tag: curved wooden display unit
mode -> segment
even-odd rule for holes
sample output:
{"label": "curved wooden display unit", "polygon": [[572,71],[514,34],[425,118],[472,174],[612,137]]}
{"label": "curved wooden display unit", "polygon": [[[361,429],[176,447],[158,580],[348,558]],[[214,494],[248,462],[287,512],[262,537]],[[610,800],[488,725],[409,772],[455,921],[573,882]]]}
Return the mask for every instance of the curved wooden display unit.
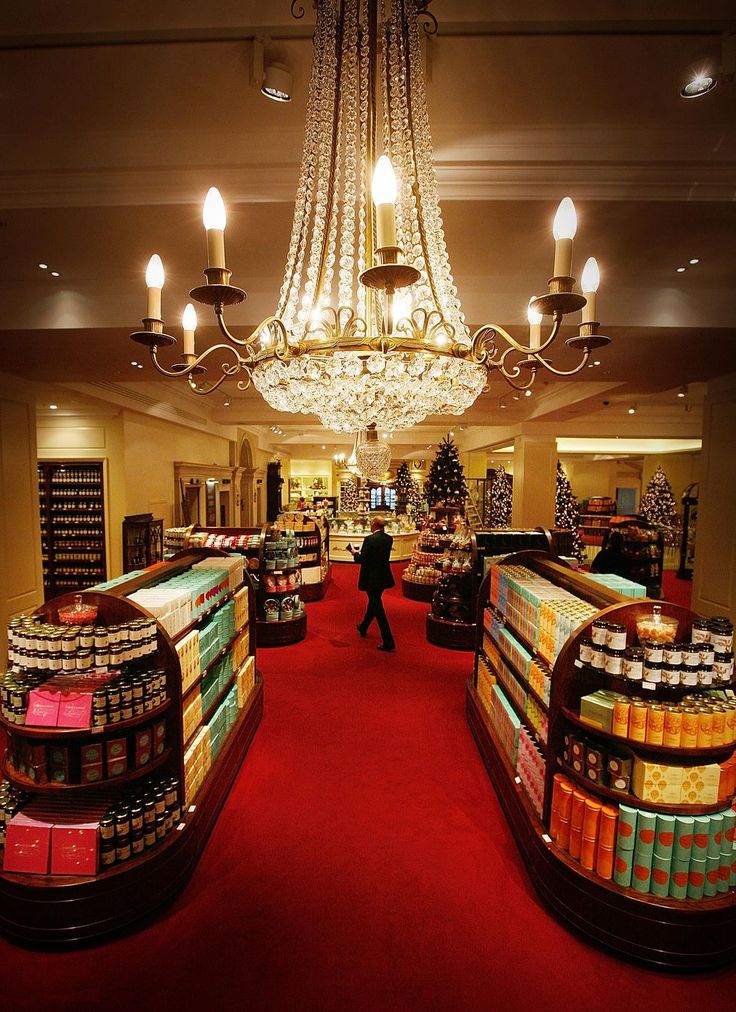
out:
{"label": "curved wooden display unit", "polygon": [[[167,703],[128,721],[93,728],[71,730],[2,724],[6,733],[39,741],[100,740],[156,718],[166,720],[166,751],[152,762],[121,777],[92,785],[99,793],[113,801],[125,784],[147,776],[155,769],[179,778],[182,794],[181,822],[158,844],[139,856],[101,871],[95,876],[43,875],[0,872],[0,931],[12,940],[26,945],[51,947],[90,942],[130,929],[175,897],[190,879],[233,781],[253,739],[263,712],[263,681],[257,673],[254,685],[195,796],[184,804],[184,736],[181,670],[175,644],[189,631],[233,596],[233,591],[172,639],[158,624],[156,653],[151,664],[166,671]],[[125,596],[185,570],[205,556],[218,556],[224,553],[208,550],[182,552],[175,560],[159,565],[106,591],[84,591],[83,599],[98,606],[98,621],[108,625],[148,616],[148,612]],[[5,763],[6,773],[31,794],[54,793],[54,797],[77,797],[84,785],[36,785],[15,774]],[[34,613],[55,622],[59,606],[72,603],[75,595],[68,594],[48,602]],[[254,591],[247,576],[249,628],[254,625]],[[251,635],[247,658],[253,656],[255,637]],[[219,698],[235,684],[235,671]]]}
{"label": "curved wooden display unit", "polygon": [[[193,527],[186,532],[186,540],[188,544],[203,537],[228,539],[221,546],[211,550],[225,552],[238,552],[246,557],[249,574],[255,579],[256,616],[255,625],[258,645],[264,647],[289,645],[305,638],[307,621],[304,611],[295,618],[287,620],[266,621],[266,603],[269,599],[279,601],[284,597],[297,595],[304,601],[313,599],[303,593],[302,571],[303,563],[284,571],[266,570],[266,546],[269,535],[276,525],[267,522],[261,528]],[[299,571],[298,586],[270,589],[265,588],[266,575],[280,575]],[[233,543],[240,538],[252,537],[258,536],[258,545],[243,547]]]}
{"label": "curved wooden display unit", "polygon": [[[696,815],[728,809],[728,800],[712,805],[658,805],[598,785],[570,769],[563,761],[564,736],[567,729],[581,729],[590,740],[615,741],[618,750],[655,754],[660,760],[665,753],[674,764],[681,759],[711,761],[732,755],[736,746],[685,750],[642,744],[603,732],[578,719],[580,696],[606,686],[606,675],[578,663],[579,640],[590,633],[592,618],[567,639],[552,669],[547,741],[541,750],[546,758],[543,814],[540,819],[499,740],[477,690],[478,659],[474,678],[467,683],[466,708],[468,723],[534,885],[549,908],[570,927],[619,954],[663,969],[702,970],[718,966],[736,957],[736,894],[734,890],[701,899],[660,898],[617,885],[587,870],[549,837],[551,799],[555,773],[562,772],[605,803],[625,803],[642,810]],[[595,618],[605,617],[625,626],[630,636],[635,634],[637,617],[652,610],[652,600],[627,598],[603,587],[542,552],[520,552],[505,559],[502,565],[521,564],[600,609]],[[687,608],[659,601],[663,615],[676,618],[680,624],[678,639],[687,638],[694,615]],[[490,592],[490,573],[481,584],[478,600],[478,652],[482,655],[485,611]],[[534,730],[524,714],[524,725]],[[521,642],[516,629],[508,627]]]}
{"label": "curved wooden display unit", "polygon": [[329,561],[329,526],[326,516],[313,517],[303,511],[285,511],[278,516],[278,524],[294,531],[299,548],[302,582],[298,592],[305,603],[323,599],[331,578],[331,569]]}
{"label": "curved wooden display unit", "polygon": [[426,603],[431,603],[436,588],[436,584],[431,584],[421,583],[407,579],[402,573],[402,592],[403,596],[409,599]]}

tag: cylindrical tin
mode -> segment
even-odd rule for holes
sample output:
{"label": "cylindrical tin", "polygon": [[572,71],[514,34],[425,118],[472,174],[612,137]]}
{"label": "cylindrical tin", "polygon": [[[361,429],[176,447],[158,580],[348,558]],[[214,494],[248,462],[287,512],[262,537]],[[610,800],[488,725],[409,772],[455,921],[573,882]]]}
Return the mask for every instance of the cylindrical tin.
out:
{"label": "cylindrical tin", "polygon": [[699,714],[697,709],[693,707],[687,707],[682,712],[682,722],[680,748],[696,748],[698,744]]}
{"label": "cylindrical tin", "polygon": [[674,707],[667,707],[664,711],[664,723],[663,744],[668,747],[679,748],[681,744],[682,722],[682,711]]}
{"label": "cylindrical tin", "polygon": [[672,859],[675,837],[676,821],[674,816],[662,813],[658,813],[656,817],[656,829],[654,847],[655,856],[658,856],[668,862]]}
{"label": "cylindrical tin", "polygon": [[663,742],[665,714],[662,706],[649,706],[647,716],[646,733],[645,742],[654,745],[661,745]]}
{"label": "cylindrical tin", "polygon": [[653,895],[663,898],[669,896],[671,869],[671,859],[659,856],[655,853],[653,857],[650,890]]}
{"label": "cylindrical tin", "polygon": [[600,841],[597,850],[595,870],[597,875],[601,878],[609,881],[613,876],[614,854],[613,848],[601,846]]}
{"label": "cylindrical tin", "polygon": [[713,714],[711,710],[702,707],[698,709],[698,727],[696,743],[696,748],[710,748],[712,745],[713,721]]}
{"label": "cylindrical tin", "polygon": [[726,744],[726,722],[727,712],[725,707],[712,707],[712,714],[713,719],[712,726],[712,747]]}
{"label": "cylindrical tin", "polygon": [[582,867],[588,870],[593,870],[595,865],[596,851],[596,839],[583,836],[581,845],[580,862]]}
{"label": "cylindrical tin", "polygon": [[618,814],[616,808],[610,805],[604,805],[601,810],[599,828],[599,845],[604,848],[613,849],[615,845]]}
{"label": "cylindrical tin", "polygon": [[688,875],[687,899],[702,899],[704,894],[704,889],[706,873],[706,860],[699,860],[691,857]]}
{"label": "cylindrical tin", "polygon": [[595,843],[598,835],[602,804],[591,798],[586,798],[583,817],[583,836],[591,840]]}
{"label": "cylindrical tin", "polygon": [[629,738],[635,741],[646,742],[647,715],[647,706],[642,702],[632,702],[630,707],[629,720]]}
{"label": "cylindrical tin", "polygon": [[623,887],[631,886],[633,866],[633,850],[621,850],[617,849],[615,854],[614,865],[613,879],[616,884]]}
{"label": "cylindrical tin", "polygon": [[643,851],[635,849],[633,859],[633,869],[631,885],[634,890],[643,893],[648,893],[650,889],[653,854],[653,850]]}
{"label": "cylindrical tin", "polygon": [[675,835],[673,856],[675,861],[688,863],[691,858],[694,828],[694,820],[692,816],[687,816],[677,815],[675,818]]}

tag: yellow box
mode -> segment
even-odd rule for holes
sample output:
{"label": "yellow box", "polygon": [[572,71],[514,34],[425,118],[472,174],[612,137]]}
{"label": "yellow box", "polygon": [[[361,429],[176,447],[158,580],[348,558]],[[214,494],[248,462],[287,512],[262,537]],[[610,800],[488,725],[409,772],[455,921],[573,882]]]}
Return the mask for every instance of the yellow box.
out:
{"label": "yellow box", "polygon": [[644,801],[669,804],[680,804],[681,798],[683,775],[683,768],[652,763],[635,758],[631,785],[633,793],[639,798]]}
{"label": "yellow box", "polygon": [[681,804],[717,804],[720,778],[720,768],[716,763],[703,766],[683,768],[683,779],[681,791]]}

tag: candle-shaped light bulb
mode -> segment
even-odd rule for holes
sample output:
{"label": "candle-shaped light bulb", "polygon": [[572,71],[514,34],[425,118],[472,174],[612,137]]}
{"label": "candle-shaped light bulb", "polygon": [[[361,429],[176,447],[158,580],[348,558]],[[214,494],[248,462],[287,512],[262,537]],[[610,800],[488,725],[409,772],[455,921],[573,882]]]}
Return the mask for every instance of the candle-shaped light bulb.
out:
{"label": "candle-shaped light bulb", "polygon": [[532,303],[536,300],[537,296],[532,296],[529,302],[527,313],[529,328],[529,341],[531,349],[538,349],[541,345],[541,332],[542,314],[532,307]]}
{"label": "candle-shaped light bulb", "polygon": [[220,193],[216,187],[211,187],[206,196],[203,209],[203,222],[207,233],[208,263],[209,268],[225,268],[224,237],[224,230],[226,226],[226,213],[225,206]]}
{"label": "candle-shaped light bulb", "polygon": [[583,323],[596,321],[596,295],[600,282],[600,272],[595,258],[591,257],[586,261],[581,278],[581,285],[583,293],[586,297],[587,301],[583,309],[582,320]]}
{"label": "candle-shaped light bulb", "polygon": [[397,246],[395,216],[395,204],[397,193],[397,186],[395,174],[390,161],[386,155],[382,155],[378,160],[374,171],[372,183],[372,196],[376,211],[376,226],[377,248],[392,247]]}
{"label": "candle-shaped light bulb", "polygon": [[158,254],[153,254],[148,263],[145,275],[146,284],[148,288],[147,309],[147,318],[157,320],[161,319],[161,292],[165,279],[165,273],[161,258]]}
{"label": "candle-shaped light bulb", "polygon": [[564,197],[559,205],[553,222],[553,234],[555,241],[555,253],[553,277],[567,277],[571,275],[572,265],[572,255],[573,241],[577,227],[577,217],[574,204],[570,197]]}
{"label": "candle-shaped light bulb", "polygon": [[191,355],[195,354],[194,347],[194,336],[197,326],[197,315],[194,306],[189,302],[184,309],[182,317],[183,339],[183,351],[185,355]]}

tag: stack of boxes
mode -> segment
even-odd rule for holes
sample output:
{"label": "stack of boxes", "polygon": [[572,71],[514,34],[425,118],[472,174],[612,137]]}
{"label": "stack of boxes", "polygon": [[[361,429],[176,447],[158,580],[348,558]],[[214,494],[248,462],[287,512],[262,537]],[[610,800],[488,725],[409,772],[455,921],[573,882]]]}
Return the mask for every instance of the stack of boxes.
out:
{"label": "stack of boxes", "polygon": [[34,799],[12,818],[6,828],[6,845],[3,868],[5,872],[36,874],[95,876],[98,870],[99,842],[99,824],[108,807],[108,799],[86,797],[82,800],[50,798]]}
{"label": "stack of boxes", "polygon": [[186,571],[178,574],[155,586],[139,590],[130,595],[129,599],[136,602],[154,615],[172,637],[195,620],[204,612],[212,608],[233,589],[231,583],[239,574],[242,583],[242,558],[204,560]]}
{"label": "stack of boxes", "polygon": [[175,644],[180,666],[182,681],[182,695],[186,694],[191,687],[197,682],[201,674],[200,665],[200,655],[199,632],[195,628]]}
{"label": "stack of boxes", "polygon": [[645,586],[613,574],[601,574],[589,572],[585,574],[589,579],[624,596],[630,597],[635,599],[647,597],[647,590]]}
{"label": "stack of boxes", "polygon": [[614,881],[619,885],[660,897],[696,900],[727,892],[736,886],[736,854],[734,850],[734,827],[736,823],[736,812],[733,808],[708,815],[696,816],[656,814],[621,804],[619,827],[616,844]]}
{"label": "stack of boxes", "polygon": [[219,558],[213,557],[204,559],[194,564],[193,570],[212,570],[216,574],[224,569],[228,573],[228,593],[233,591],[243,583],[244,575],[244,561],[242,555],[238,554],[233,554],[224,558],[220,557]]}
{"label": "stack of boxes", "polygon": [[245,663],[238,669],[236,678],[237,700],[237,707],[242,709],[255,687],[255,676],[256,672],[255,663],[255,657],[251,655],[247,659]]}
{"label": "stack of boxes", "polygon": [[545,760],[535,741],[526,728],[522,725],[519,731],[517,764],[516,771],[537,814],[541,820],[544,800]]}
{"label": "stack of boxes", "polygon": [[489,705],[489,718],[498,739],[514,768],[516,767],[519,736],[521,723],[515,712],[498,685],[494,683],[491,687]]}
{"label": "stack of boxes", "polygon": [[191,804],[209,771],[212,763],[209,724],[200,727],[187,747],[184,756],[184,791],[185,805]]}
{"label": "stack of boxes", "polygon": [[172,638],[180,631],[192,622],[192,599],[186,589],[180,586],[172,586],[170,580],[151,588],[143,588],[129,595],[129,599],[149,611]]}

